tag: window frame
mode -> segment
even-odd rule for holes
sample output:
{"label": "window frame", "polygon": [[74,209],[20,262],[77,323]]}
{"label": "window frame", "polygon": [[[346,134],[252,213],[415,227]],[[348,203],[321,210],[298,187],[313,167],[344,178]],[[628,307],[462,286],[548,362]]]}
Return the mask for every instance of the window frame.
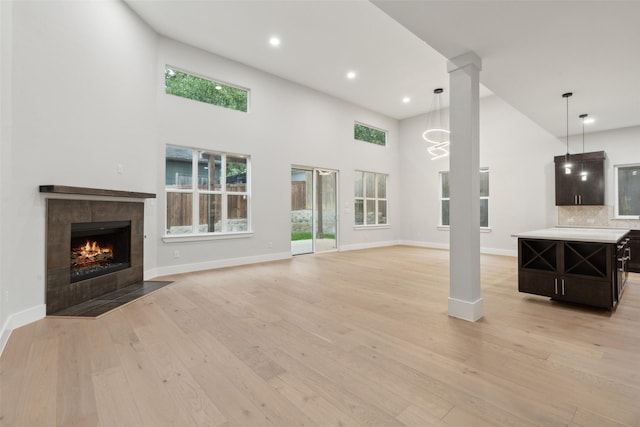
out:
{"label": "window frame", "polygon": [[[355,141],[359,141],[364,142],[380,147],[386,147],[388,138],[388,131],[384,129],[366,124],[358,121],[354,121],[353,130],[353,136]],[[384,144],[378,144],[374,142],[356,138],[355,132],[356,130],[356,126],[360,126],[377,131],[384,133]]]}
{"label": "window frame", "polygon": [[[362,170],[354,170],[354,228],[382,228],[390,226],[389,216],[389,174]],[[368,197],[365,177],[367,173],[374,175],[374,197]],[[367,201],[374,201],[375,205],[374,213],[375,223],[371,224],[367,224]],[[356,223],[356,209],[355,207],[358,200],[362,200],[363,212],[363,223],[361,224]],[[379,223],[379,202],[383,200],[386,204],[386,223]],[[355,178],[358,173],[362,174],[362,196],[356,196]],[[379,177],[385,177],[385,191],[386,197],[378,197],[378,181]]]}
{"label": "window frame", "polygon": [[619,193],[620,189],[619,182],[619,168],[627,168],[636,167],[640,170],[640,163],[631,163],[625,164],[614,165],[614,219],[631,220],[636,220],[640,219],[640,213],[633,215],[622,215],[619,213],[620,209],[619,199],[620,197]]}
{"label": "window frame", "polygon": [[[230,238],[236,236],[241,237],[252,233],[251,196],[251,157],[247,155],[168,144],[165,147],[165,206],[164,221],[165,229],[164,238],[175,240],[190,240],[190,238],[213,237]],[[166,151],[168,147],[184,150],[191,150],[192,154],[191,163],[191,188],[172,188],[167,186],[166,179]],[[191,205],[191,233],[170,233],[168,221],[168,193],[190,194],[192,198]],[[221,230],[204,232],[200,231],[200,195],[221,195],[221,214],[220,218]],[[203,189],[199,188],[199,154],[206,154],[210,156],[220,156],[220,190]],[[230,191],[227,187],[227,161],[229,157],[246,159],[246,191]],[[246,196],[246,219],[247,223],[246,230],[234,231],[229,231],[228,204],[229,196]]]}
{"label": "window frame", "polygon": [[[447,174],[448,177],[450,173],[449,171],[440,171],[439,174],[439,218],[438,227],[446,227],[447,229],[451,226],[448,224],[444,225],[443,218],[443,202],[448,201],[450,207],[450,197],[444,197],[443,194],[444,193],[443,188],[444,175]],[[450,217],[449,222],[450,224]]]}
{"label": "window frame", "polygon": [[[165,81],[164,94],[173,96],[218,107],[233,111],[237,111],[243,113],[249,113],[251,109],[251,89],[243,86],[227,82],[223,80],[211,78],[195,72],[188,71],[179,67],[175,67],[166,63],[164,69]],[[166,81],[166,74],[168,70],[172,70],[178,72],[200,79],[205,80],[211,83],[221,85],[246,92],[246,111],[239,109],[231,108],[224,105],[217,104],[196,99],[185,97],[184,96],[167,92]]]}
{"label": "window frame", "polygon": [[[447,230],[450,229],[450,217],[448,225],[443,224],[443,209],[442,205],[445,200],[450,202],[450,197],[443,197],[443,175],[445,174],[449,175],[451,171],[439,171],[439,217],[438,228]],[[479,200],[487,200],[487,226],[480,226],[481,231],[487,231],[491,230],[490,201],[490,184],[488,187],[488,195],[486,196],[479,195]],[[482,167],[479,169],[479,173],[490,173],[490,167]]]}

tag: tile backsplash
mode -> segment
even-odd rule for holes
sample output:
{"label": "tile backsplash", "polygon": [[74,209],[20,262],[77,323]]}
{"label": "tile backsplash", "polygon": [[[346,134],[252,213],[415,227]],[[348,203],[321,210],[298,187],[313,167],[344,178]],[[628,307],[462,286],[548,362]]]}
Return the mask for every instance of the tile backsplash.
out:
{"label": "tile backsplash", "polygon": [[614,219],[614,206],[558,206],[558,226],[583,227],[610,228],[635,229],[640,229],[640,220]]}

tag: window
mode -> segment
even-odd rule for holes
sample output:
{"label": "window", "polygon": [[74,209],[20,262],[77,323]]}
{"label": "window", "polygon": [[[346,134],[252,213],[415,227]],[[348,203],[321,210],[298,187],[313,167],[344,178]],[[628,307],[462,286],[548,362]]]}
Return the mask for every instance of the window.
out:
{"label": "window", "polygon": [[640,214],[640,164],[633,164],[629,165],[618,165],[614,167],[615,177],[616,196],[615,203],[615,216],[619,218],[624,218],[637,219]]}
{"label": "window", "polygon": [[386,146],[386,131],[370,127],[356,122],[354,125],[354,139],[358,140],[372,143],[377,145]]}
{"label": "window", "polygon": [[248,90],[236,87],[199,77],[180,71],[174,69],[167,66],[165,69],[165,91],[166,93],[223,107],[244,112],[248,112]]}
{"label": "window", "polygon": [[166,235],[245,232],[249,230],[249,188],[250,160],[248,156],[235,155],[173,146],[166,146],[166,166],[165,173],[167,212],[166,221]]}
{"label": "window", "polygon": [[388,176],[384,174],[380,174],[371,172],[355,171],[355,225],[383,225],[387,224],[387,180]]}
{"label": "window", "polygon": [[[480,173],[480,227],[487,228],[489,227],[489,172],[488,168],[481,168]],[[440,189],[440,226],[449,226],[450,201],[449,184],[449,172],[440,172]]]}

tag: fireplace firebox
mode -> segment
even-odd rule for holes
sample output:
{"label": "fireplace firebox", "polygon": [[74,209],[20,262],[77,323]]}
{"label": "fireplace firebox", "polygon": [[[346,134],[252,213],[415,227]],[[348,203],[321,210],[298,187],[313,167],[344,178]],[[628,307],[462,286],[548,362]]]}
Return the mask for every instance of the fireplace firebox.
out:
{"label": "fireplace firebox", "polygon": [[112,221],[106,222],[71,223],[70,283],[74,283],[125,269],[130,267],[131,221]]}

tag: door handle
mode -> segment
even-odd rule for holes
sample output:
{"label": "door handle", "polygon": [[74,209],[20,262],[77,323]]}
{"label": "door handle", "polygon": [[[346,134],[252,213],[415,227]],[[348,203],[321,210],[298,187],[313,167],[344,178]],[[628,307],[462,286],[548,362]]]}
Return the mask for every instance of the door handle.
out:
{"label": "door handle", "polygon": [[561,283],[562,287],[562,295],[565,295],[565,279],[562,279]]}
{"label": "door handle", "polygon": [[557,277],[555,278],[554,278],[555,294],[558,294],[558,281]]}

